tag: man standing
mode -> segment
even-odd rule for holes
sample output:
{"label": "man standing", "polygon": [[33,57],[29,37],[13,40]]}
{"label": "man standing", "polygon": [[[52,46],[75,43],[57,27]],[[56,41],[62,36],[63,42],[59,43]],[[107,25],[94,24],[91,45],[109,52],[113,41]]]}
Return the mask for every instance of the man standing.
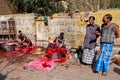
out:
{"label": "man standing", "polygon": [[100,54],[96,63],[96,71],[98,72],[102,71],[102,75],[105,76],[107,75],[109,68],[109,66],[112,54],[113,47],[114,39],[119,37],[119,29],[118,25],[114,24],[116,23],[111,23],[112,19],[112,15],[110,14],[106,14],[103,18],[103,25],[101,27],[101,32],[100,47]]}
{"label": "man standing", "polygon": [[95,19],[95,17],[94,16],[90,16],[89,19],[89,23],[86,27],[86,32],[84,40],[84,49],[83,53],[82,62],[86,64],[92,64],[94,58],[96,43],[96,41],[100,33],[100,27],[96,24],[94,23]]}

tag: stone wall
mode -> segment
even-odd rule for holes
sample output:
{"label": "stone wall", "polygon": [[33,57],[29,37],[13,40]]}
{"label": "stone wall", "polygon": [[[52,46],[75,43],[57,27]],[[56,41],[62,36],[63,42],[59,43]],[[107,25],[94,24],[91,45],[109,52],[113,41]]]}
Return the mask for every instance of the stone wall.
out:
{"label": "stone wall", "polygon": [[20,30],[29,38],[33,41],[34,41],[35,29],[35,21],[34,17],[35,19],[35,14],[13,14],[9,15],[0,15],[0,17],[3,16],[7,18],[10,18],[11,17],[15,19],[17,32],[19,31],[17,30]]}
{"label": "stone wall", "polygon": [[[51,38],[55,38],[55,36],[58,36],[60,32],[64,32],[65,34],[65,36],[66,44],[71,47],[78,47],[79,45],[83,45],[84,35],[86,30],[85,28],[88,23],[86,22],[91,15],[96,17],[96,21],[95,22],[99,25],[103,24],[102,23],[102,19],[104,15],[109,13],[113,15],[113,22],[118,23],[116,24],[120,25],[120,18],[119,13],[120,15],[120,10],[103,10],[105,11],[93,12],[87,12],[75,13],[72,18],[66,13],[62,14],[64,13],[55,14],[53,15],[53,19],[49,18],[49,27],[50,31],[49,29],[50,36]],[[115,41],[117,42],[114,44],[119,44],[120,39],[116,39]]]}
{"label": "stone wall", "polygon": [[[119,13],[120,15],[120,10],[103,10],[105,11],[93,12],[87,12],[75,13],[72,18],[69,15],[68,17],[68,13],[64,13],[54,14],[51,19],[51,17],[48,17],[48,26],[45,26],[44,23],[44,18],[42,17],[40,17],[37,19],[36,20],[34,19],[36,15],[34,14],[20,14],[4,15],[0,15],[2,16],[9,17],[13,17],[16,21],[16,25],[17,31],[20,30],[22,30],[23,33],[27,35],[27,37],[31,39],[33,41],[34,41],[34,37],[35,33],[37,36],[37,40],[39,40],[44,43],[44,42],[48,40],[49,36],[53,41],[54,38],[58,36],[60,32],[64,32],[65,34],[65,38],[66,44],[69,48],[72,47],[78,47],[79,45],[83,45],[84,35],[86,30],[85,28],[87,24],[86,20],[87,21],[89,17],[90,16],[92,15],[96,17],[96,21],[95,22],[99,25],[103,24],[102,23],[102,19],[105,14],[109,13],[113,15],[113,22],[117,23],[120,27],[120,18]],[[115,42],[116,45],[120,45],[120,38],[119,38],[115,40],[116,44]]]}

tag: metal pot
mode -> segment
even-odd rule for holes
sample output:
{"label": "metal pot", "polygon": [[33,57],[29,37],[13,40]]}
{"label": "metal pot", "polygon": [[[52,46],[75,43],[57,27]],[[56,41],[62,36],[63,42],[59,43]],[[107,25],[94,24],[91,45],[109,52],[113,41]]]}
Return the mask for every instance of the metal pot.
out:
{"label": "metal pot", "polygon": [[3,49],[3,44],[4,46],[5,42],[0,42],[0,49]]}
{"label": "metal pot", "polygon": [[4,44],[3,47],[4,51],[14,51],[14,46],[12,45]]}

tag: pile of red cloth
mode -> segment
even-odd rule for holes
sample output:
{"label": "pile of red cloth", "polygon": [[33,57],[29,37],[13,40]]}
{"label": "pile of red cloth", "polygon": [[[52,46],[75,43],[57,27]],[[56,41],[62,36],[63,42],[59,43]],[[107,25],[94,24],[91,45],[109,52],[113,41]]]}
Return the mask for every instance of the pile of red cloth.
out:
{"label": "pile of red cloth", "polygon": [[67,53],[67,49],[65,48],[48,48],[46,52],[47,57],[50,59],[58,59],[66,57]]}

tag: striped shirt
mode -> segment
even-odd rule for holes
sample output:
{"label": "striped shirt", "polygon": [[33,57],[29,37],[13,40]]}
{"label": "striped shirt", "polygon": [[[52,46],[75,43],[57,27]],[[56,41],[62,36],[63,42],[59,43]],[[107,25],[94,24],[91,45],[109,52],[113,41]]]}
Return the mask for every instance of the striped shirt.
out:
{"label": "striped shirt", "polygon": [[115,36],[114,27],[116,27],[116,24],[115,23],[111,23],[110,26],[106,26],[104,23],[101,27],[101,38],[100,42],[110,43],[114,43]]}

